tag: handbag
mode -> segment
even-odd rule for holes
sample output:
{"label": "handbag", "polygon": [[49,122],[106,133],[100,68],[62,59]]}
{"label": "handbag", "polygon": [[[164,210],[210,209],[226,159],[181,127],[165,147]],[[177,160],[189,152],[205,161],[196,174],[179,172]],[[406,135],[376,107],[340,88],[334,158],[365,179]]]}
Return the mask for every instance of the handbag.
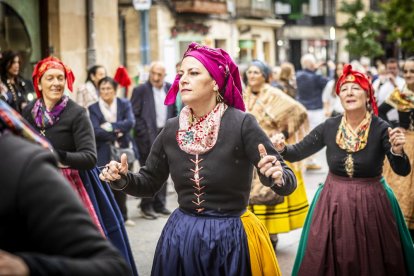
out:
{"label": "handbag", "polygon": [[134,162],[136,160],[135,155],[135,153],[132,147],[122,148],[116,145],[112,144],[110,144],[110,156],[111,160],[116,160],[114,161],[120,162],[120,159],[121,155],[125,153],[127,155],[127,159],[129,164]]}
{"label": "handbag", "polygon": [[251,190],[249,198],[249,204],[256,205],[275,205],[280,204],[284,202],[284,196],[278,194],[273,191],[270,187],[264,186],[257,178],[256,181],[253,181]]}

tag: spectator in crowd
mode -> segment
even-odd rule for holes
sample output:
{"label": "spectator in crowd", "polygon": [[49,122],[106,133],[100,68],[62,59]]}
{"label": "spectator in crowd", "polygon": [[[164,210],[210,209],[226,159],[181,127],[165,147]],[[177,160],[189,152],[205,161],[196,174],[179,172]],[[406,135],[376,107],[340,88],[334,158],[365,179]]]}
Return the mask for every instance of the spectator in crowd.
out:
{"label": "spectator in crowd", "polygon": [[323,91],[322,98],[325,117],[334,117],[343,113],[343,108],[339,98],[336,93],[335,88],[336,83],[340,76],[342,75],[344,64],[343,62],[338,62],[335,66],[336,68],[333,79],[328,81]]}
{"label": "spectator in crowd", "polygon": [[88,69],[87,74],[87,78],[85,84],[79,87],[76,94],[76,101],[79,105],[85,107],[87,110],[89,106],[98,101],[99,92],[98,89],[98,82],[107,75],[105,68],[101,65],[94,65]]}
{"label": "spectator in crowd", "polygon": [[[297,91],[297,100],[304,105],[307,110],[310,127],[311,130],[324,121],[324,117],[322,97],[323,90],[328,82],[327,78],[316,73],[319,65],[317,65],[315,57],[311,54],[305,54],[301,59],[302,70],[298,71],[296,75]],[[322,168],[313,157],[309,157],[307,161],[306,170],[318,170]]]}
{"label": "spectator in crowd", "polygon": [[0,61],[0,74],[1,82],[5,85],[7,89],[6,93],[2,94],[5,101],[13,108],[19,113],[21,113],[23,109],[27,104],[27,96],[31,89],[32,85],[29,81],[25,80],[19,75],[20,71],[20,66],[21,62],[18,53],[11,51],[5,51],[1,54]]}
{"label": "spectator in crowd", "polygon": [[396,89],[402,90],[405,84],[405,82],[403,78],[399,76],[399,67],[398,60],[394,58],[391,58],[387,60],[385,65],[387,73],[386,81],[381,84],[377,84],[380,80],[376,80],[373,84],[373,86],[378,88],[375,92],[375,96],[379,107],[379,116],[389,122],[394,127],[398,125],[398,111],[388,104],[382,105],[391,93]]}
{"label": "spectator in crowd", "polygon": [[[103,77],[98,83],[98,87],[100,95],[98,102],[89,106],[89,114],[94,130],[97,149],[97,164],[101,167],[108,163],[113,158],[111,149],[116,148],[129,148],[133,153],[133,147],[132,138],[130,132],[135,123],[134,115],[129,100],[116,97],[118,83],[109,77]],[[126,202],[127,198],[126,194],[116,190],[113,190],[114,197],[121,211],[126,226],[135,226],[134,221],[128,219],[128,212]],[[133,163],[137,156],[130,160],[129,167],[132,167]]]}
{"label": "spectator in crowd", "polygon": [[[164,102],[167,92],[172,84],[165,82],[166,70],[164,64],[159,61],[155,61],[151,63],[149,70],[149,77],[148,81],[134,88],[132,93],[131,102],[135,118],[135,140],[139,154],[139,161],[141,166],[145,166],[152,145],[156,137],[164,127],[168,119],[173,117],[177,114],[175,105],[171,106],[165,106]],[[160,215],[167,216],[172,213],[166,207],[166,195],[167,183],[165,183],[160,191],[152,198],[142,198],[140,203],[141,215],[147,219],[155,219]]]}

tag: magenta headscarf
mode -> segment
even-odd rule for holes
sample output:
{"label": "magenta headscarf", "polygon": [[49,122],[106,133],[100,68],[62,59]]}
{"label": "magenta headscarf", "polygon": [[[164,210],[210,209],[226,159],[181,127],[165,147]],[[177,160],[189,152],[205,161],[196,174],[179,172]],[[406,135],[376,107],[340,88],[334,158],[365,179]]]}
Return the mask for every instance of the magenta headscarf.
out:
{"label": "magenta headscarf", "polygon": [[[239,71],[237,66],[228,54],[228,53],[221,49],[215,49],[193,42],[189,46],[183,57],[183,59],[188,56],[192,56],[202,63],[219,87],[219,90],[223,97],[226,104],[241,110],[245,112],[245,108],[242,96],[242,89]],[[175,79],[170,89],[169,90],[165,100],[165,104],[168,105],[175,103],[176,98],[179,88],[180,75],[177,74]]]}

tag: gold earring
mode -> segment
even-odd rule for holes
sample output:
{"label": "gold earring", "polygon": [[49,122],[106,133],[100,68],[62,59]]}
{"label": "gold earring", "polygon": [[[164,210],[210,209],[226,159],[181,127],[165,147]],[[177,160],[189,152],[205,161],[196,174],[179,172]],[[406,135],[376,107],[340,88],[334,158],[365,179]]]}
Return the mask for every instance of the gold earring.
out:
{"label": "gold earring", "polygon": [[219,103],[223,102],[223,97],[219,91],[217,91],[216,94],[216,101]]}
{"label": "gold earring", "polygon": [[219,88],[217,84],[215,84],[213,88],[214,92],[218,92]]}
{"label": "gold earring", "polygon": [[216,94],[216,101],[219,103],[223,102],[223,97],[219,91],[219,88],[217,83],[215,83],[213,89],[213,90]]}

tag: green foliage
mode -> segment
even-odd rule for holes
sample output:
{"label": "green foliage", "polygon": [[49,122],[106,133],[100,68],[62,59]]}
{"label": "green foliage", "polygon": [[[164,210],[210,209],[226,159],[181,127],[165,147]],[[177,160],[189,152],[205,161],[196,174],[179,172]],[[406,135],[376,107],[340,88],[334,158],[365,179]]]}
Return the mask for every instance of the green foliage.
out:
{"label": "green foliage", "polygon": [[384,14],[371,11],[364,12],[364,6],[361,0],[358,0],[352,3],[342,2],[340,9],[340,11],[348,15],[349,17],[348,21],[341,26],[346,30],[346,37],[348,40],[348,44],[345,48],[352,57],[358,57],[364,56],[374,58],[383,55],[384,51],[381,45],[377,40],[380,34],[380,30],[384,28],[385,24],[385,19]]}
{"label": "green foliage", "polygon": [[408,54],[414,54],[414,4],[413,0],[390,0],[387,2],[382,4],[382,8],[384,11],[386,17],[387,27],[389,31],[388,40],[396,42],[400,40],[401,44],[401,48]]}

